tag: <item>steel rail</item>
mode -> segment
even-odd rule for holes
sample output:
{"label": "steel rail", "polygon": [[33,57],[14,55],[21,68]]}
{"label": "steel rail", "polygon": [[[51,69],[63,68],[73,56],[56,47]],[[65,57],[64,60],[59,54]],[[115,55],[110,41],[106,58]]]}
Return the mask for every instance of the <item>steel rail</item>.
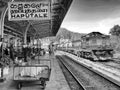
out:
{"label": "steel rail", "polygon": [[92,72],[93,72],[102,77],[108,81],[114,84],[119,87],[120,87],[120,82],[119,82],[108,76],[96,70],[94,70],[88,66],[87,66],[83,64],[78,61],[74,60],[68,56],[67,57],[71,59],[72,59],[72,61],[77,63],[77,64],[81,65],[86,68]]}
{"label": "steel rail", "polygon": [[57,57],[60,61],[70,73],[79,85],[79,86],[81,89],[79,90],[86,90],[84,86],[83,84],[82,86],[82,84],[77,77],[68,67],[62,59],[61,57],[57,56]]}

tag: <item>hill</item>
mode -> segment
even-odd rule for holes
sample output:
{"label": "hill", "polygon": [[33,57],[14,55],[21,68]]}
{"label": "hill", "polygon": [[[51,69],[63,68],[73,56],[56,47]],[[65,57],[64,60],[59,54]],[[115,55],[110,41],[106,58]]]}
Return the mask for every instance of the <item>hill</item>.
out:
{"label": "hill", "polygon": [[62,37],[63,38],[72,40],[72,41],[81,39],[81,36],[86,35],[82,33],[78,33],[72,32],[70,31],[65,28],[60,28],[56,36],[56,40],[58,40]]}

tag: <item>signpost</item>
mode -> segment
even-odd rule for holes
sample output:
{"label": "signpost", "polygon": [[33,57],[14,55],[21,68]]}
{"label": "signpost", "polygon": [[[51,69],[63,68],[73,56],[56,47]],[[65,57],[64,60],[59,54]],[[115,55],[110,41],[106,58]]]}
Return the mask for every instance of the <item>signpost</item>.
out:
{"label": "signpost", "polygon": [[49,20],[50,18],[50,2],[48,1],[42,1],[40,2],[9,2],[8,5],[8,13],[9,19],[10,21],[21,20]]}

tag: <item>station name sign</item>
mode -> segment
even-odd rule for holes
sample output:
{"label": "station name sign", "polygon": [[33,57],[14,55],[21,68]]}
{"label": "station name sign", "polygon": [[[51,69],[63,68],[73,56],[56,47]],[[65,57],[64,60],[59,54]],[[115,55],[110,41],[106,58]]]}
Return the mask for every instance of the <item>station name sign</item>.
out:
{"label": "station name sign", "polygon": [[44,1],[40,1],[42,2],[9,2],[8,5],[8,18],[10,21],[21,20],[46,20],[50,19],[50,2],[46,1],[48,2]]}

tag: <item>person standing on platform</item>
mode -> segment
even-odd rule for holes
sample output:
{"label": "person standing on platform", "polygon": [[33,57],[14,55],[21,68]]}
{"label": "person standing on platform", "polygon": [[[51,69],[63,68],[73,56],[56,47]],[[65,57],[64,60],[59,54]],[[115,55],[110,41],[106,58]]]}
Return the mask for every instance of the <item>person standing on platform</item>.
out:
{"label": "person standing on platform", "polygon": [[27,50],[27,45],[23,45],[23,52],[24,58],[24,62],[27,62],[27,52],[28,48]]}
{"label": "person standing on platform", "polygon": [[9,50],[7,46],[4,51],[6,53],[4,54],[8,56],[9,54]]}
{"label": "person standing on platform", "polygon": [[2,57],[2,48],[3,46],[1,42],[0,43],[0,61]]}
{"label": "person standing on platform", "polygon": [[13,44],[11,44],[9,48],[10,52],[10,57],[13,61],[13,63],[15,63],[14,58],[14,53]]}

